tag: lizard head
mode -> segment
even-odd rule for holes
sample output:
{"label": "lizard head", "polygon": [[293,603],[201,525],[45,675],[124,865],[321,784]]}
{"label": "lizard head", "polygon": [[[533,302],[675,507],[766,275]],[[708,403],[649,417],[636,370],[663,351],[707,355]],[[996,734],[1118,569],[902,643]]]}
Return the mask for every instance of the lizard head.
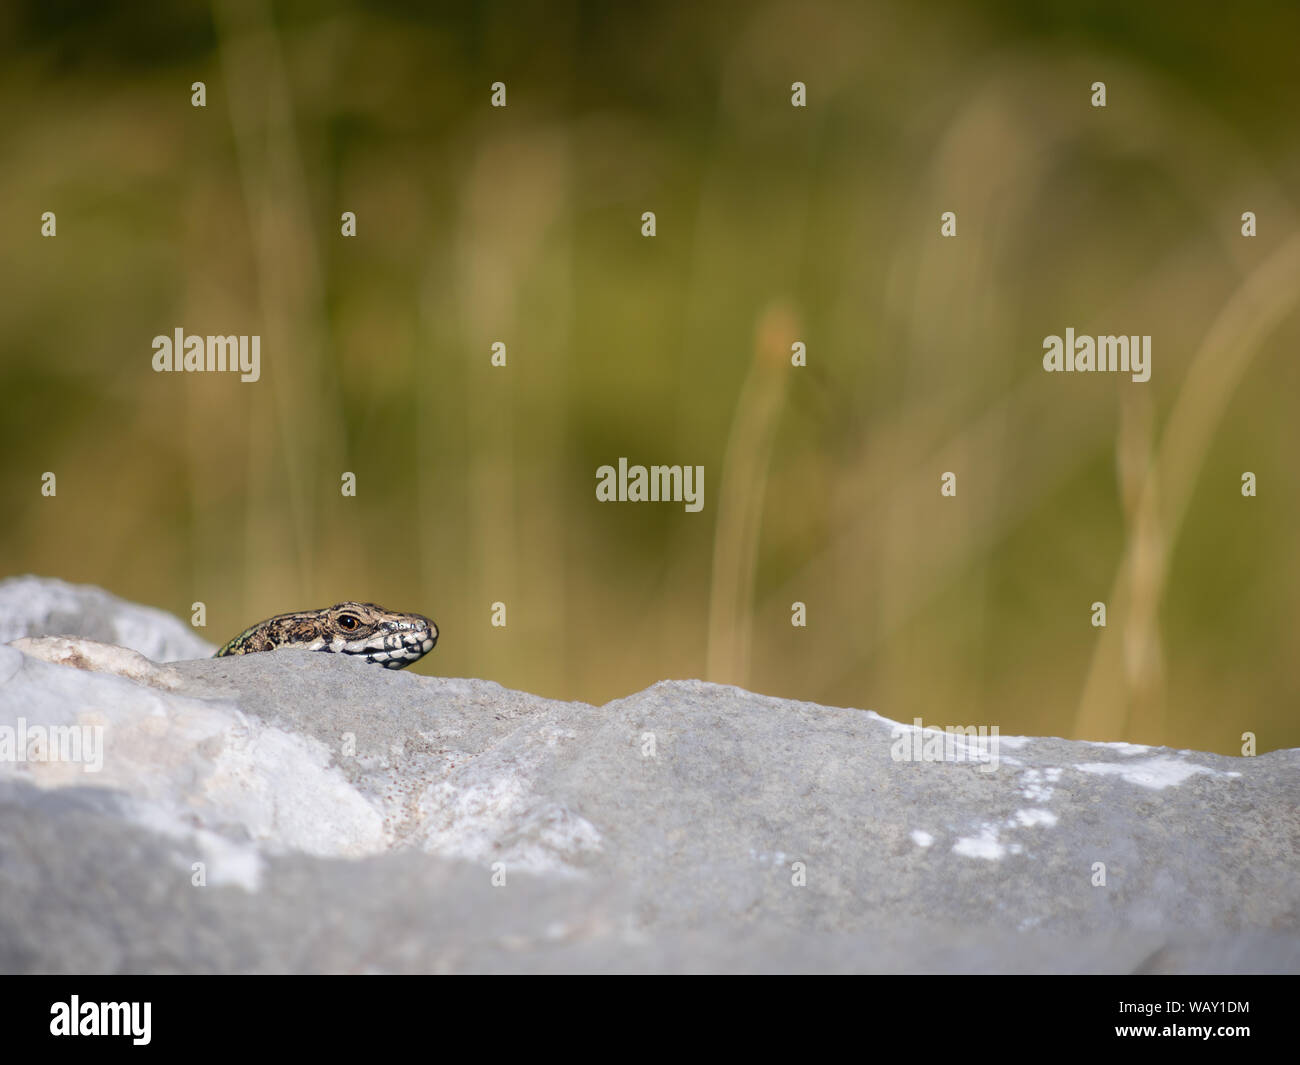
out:
{"label": "lizard head", "polygon": [[392,612],[372,603],[344,602],[329,608],[321,613],[316,637],[308,644],[307,649],[348,654],[393,669],[400,669],[416,661],[433,648],[438,638],[438,629],[432,620],[422,615]]}

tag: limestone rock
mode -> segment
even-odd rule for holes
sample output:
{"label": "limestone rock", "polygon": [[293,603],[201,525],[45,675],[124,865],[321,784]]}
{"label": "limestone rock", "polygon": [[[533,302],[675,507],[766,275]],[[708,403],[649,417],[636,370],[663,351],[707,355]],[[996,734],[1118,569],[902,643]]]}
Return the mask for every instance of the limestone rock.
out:
{"label": "limestone rock", "polygon": [[[547,700],[485,682],[396,673],[340,656],[291,651],[157,665],[88,641],[31,641],[0,650],[0,972],[438,972],[543,971],[1198,972],[1300,971],[1300,750],[1248,757],[1007,736],[994,748],[894,723],[872,712],[777,699],[696,681],[665,682],[601,707]],[[102,600],[82,589],[92,619],[70,628],[101,631]],[[139,646],[173,646],[172,621]]]}

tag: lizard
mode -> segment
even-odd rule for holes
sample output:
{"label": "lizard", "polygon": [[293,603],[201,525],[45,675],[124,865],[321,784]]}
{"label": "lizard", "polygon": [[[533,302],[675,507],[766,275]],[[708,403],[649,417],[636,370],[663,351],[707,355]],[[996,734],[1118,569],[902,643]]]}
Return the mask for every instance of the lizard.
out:
{"label": "lizard", "polygon": [[400,669],[420,659],[434,647],[439,631],[432,620],[420,614],[392,612],[375,604],[348,601],[324,609],[276,615],[245,630],[221,647],[213,657],[219,657],[288,649],[342,653],[393,669]]}

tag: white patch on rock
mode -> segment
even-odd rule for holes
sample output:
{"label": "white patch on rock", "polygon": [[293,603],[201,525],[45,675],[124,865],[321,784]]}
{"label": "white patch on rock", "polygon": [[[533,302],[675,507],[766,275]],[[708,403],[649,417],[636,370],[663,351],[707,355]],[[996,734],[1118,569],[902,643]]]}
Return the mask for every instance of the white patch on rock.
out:
{"label": "white patch on rock", "polygon": [[1129,783],[1155,790],[1181,784],[1194,775],[1203,773],[1226,778],[1241,776],[1235,772],[1222,772],[1167,755],[1152,758],[1139,762],[1078,764],[1072,767],[1082,772],[1100,775],[1116,775]]}
{"label": "white patch on rock", "polygon": [[[0,688],[0,725],[15,726],[20,718],[29,726],[94,726],[102,736],[102,766],[91,774],[80,764],[56,761],[0,763],[0,775],[14,775],[47,790],[76,786],[108,789],[144,803],[149,817],[172,818],[194,830],[233,825],[273,850],[298,851],[324,857],[359,857],[385,850],[382,816],[331,764],[330,750],[319,741],[247,718],[234,704],[222,700],[180,696],[149,685],[156,667],[129,651],[85,641],[39,641],[42,650],[64,643],[101,664],[131,672],[143,661],[146,675],[136,678],[92,668],[70,668],[0,646],[0,672],[9,675]],[[19,659],[18,669],[6,668],[12,655]]]}
{"label": "white patch on rock", "polygon": [[1005,844],[1000,842],[998,827],[991,824],[984,824],[977,835],[958,839],[952,848],[953,852],[965,857],[993,860],[1000,860],[1008,854],[1020,854],[1024,848],[1019,844]]}
{"label": "white patch on rock", "polygon": [[759,851],[752,847],[749,851],[751,858],[761,863],[768,864],[785,865],[787,858],[785,852],[779,851],[773,852]]}
{"label": "white patch on rock", "polygon": [[1127,757],[1147,753],[1154,749],[1150,746],[1125,742],[1110,742],[1088,741],[1091,745],[1105,747]]}
{"label": "white patch on rock", "polygon": [[193,855],[178,854],[176,864],[189,878],[194,874],[193,862],[201,862],[204,867],[204,887],[214,887],[228,885],[237,886],[250,893],[256,893],[261,886],[265,862],[255,843],[234,841],[214,832],[187,824],[182,817],[158,804],[145,801],[128,801],[124,806],[125,819],[182,844],[194,847]]}
{"label": "white patch on rock", "polygon": [[382,814],[348,782],[339,769],[330,765],[330,749],[312,737],[290,734],[276,727],[245,719],[247,728],[229,731],[199,795],[191,797],[201,810],[207,802],[225,818],[239,821],[254,839],[285,849],[325,857],[360,857],[386,850]]}
{"label": "white patch on rock", "polygon": [[583,852],[601,850],[601,836],[594,825],[564,805],[538,797],[517,763],[492,774],[486,767],[472,766],[467,776],[480,778],[463,784],[443,781],[428,785],[418,803],[418,818],[424,827],[422,847],[426,852],[477,862],[504,862],[508,870],[579,877],[584,875],[567,861]]}
{"label": "white patch on rock", "polygon": [[1049,810],[1041,809],[1023,809],[1016,812],[1011,822],[1023,827],[1040,826],[1051,827],[1057,824],[1058,820],[1057,815]]}
{"label": "white patch on rock", "polygon": [[183,684],[182,680],[175,670],[157,664],[141,654],[126,647],[75,637],[42,636],[18,638],[10,644],[22,653],[51,663],[94,672],[108,673],[134,680],[165,690],[175,690]]}
{"label": "white patch on rock", "polygon": [[1048,802],[1054,793],[1054,785],[1060,780],[1062,769],[1055,767],[1041,769],[1026,769],[1020,774],[1019,781],[1021,785],[1020,794],[1024,797],[1035,802]]}
{"label": "white patch on rock", "polygon": [[916,845],[926,849],[934,843],[934,837],[929,833],[919,829],[915,829],[910,832],[910,837]]}

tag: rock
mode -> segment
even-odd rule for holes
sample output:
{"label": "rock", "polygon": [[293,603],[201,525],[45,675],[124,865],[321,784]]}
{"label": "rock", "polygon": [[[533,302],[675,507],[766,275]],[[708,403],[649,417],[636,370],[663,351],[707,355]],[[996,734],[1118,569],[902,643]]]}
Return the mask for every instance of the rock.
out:
{"label": "rock", "polygon": [[75,585],[54,579],[22,576],[0,581],[0,645],[25,636],[65,635],[82,637],[129,648],[156,662],[166,662],[212,656],[217,648],[196,636],[190,627],[164,611],[131,603],[93,586]]}
{"label": "rock", "polygon": [[[293,651],[159,665],[93,642],[32,640],[0,651],[0,970],[18,972],[499,972],[503,971],[1268,972],[1300,970],[1300,890],[1297,886],[1300,750],[1244,758],[1124,745],[1000,736],[993,762],[972,761],[974,738],[946,739],[866,712],[777,699],[698,681],[666,682],[604,706],[550,701],[485,682],[400,674],[334,655]],[[61,743],[69,761],[3,759],[4,733]]]}

